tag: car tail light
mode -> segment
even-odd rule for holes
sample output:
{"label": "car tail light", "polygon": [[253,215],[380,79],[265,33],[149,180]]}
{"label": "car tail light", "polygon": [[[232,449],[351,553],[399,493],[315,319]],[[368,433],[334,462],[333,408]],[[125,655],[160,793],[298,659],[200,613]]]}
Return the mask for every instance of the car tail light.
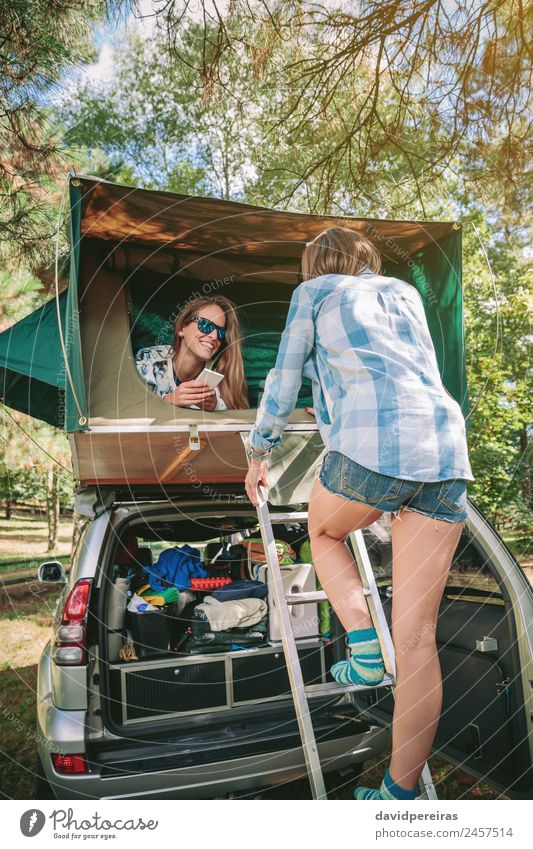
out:
{"label": "car tail light", "polygon": [[77,774],[88,773],[88,765],[84,754],[71,754],[61,755],[56,753],[52,753],[52,762],[56,772],[64,774]]}
{"label": "car tail light", "polygon": [[69,666],[84,665],[87,660],[86,642],[87,618],[92,581],[88,579],[79,579],[70,592],[65,602],[60,623],[56,628],[54,646],[52,652],[52,657],[56,664]]}

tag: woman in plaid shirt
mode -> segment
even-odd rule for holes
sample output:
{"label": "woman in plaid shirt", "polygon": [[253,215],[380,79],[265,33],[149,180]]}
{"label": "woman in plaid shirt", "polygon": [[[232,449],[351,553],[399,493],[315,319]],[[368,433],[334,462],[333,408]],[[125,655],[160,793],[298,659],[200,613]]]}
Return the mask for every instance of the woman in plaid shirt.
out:
{"label": "woman in plaid shirt", "polygon": [[392,628],[397,674],[392,734],[392,759],[379,789],[357,787],[355,799],[414,799],[421,773],[432,746],[442,707],[442,679],[435,636],[439,605],[466,516],[466,480],[474,480],[468,457],[464,417],[459,406],[442,383],[421,297],[407,281],[381,275],[381,256],[369,240],[352,230],[332,226],[306,245],[302,259],[303,282],[294,290],[275,366],[269,373],[250,439],[251,459],[245,485],[252,504],[258,505],[257,484],[268,485],[266,456],[278,445],[305,375],[312,379],[314,408],[326,452],[310,498],[308,524],[313,560],[320,582],[348,636],[352,658],[333,664],[332,675],[340,683],[380,684],[384,676],[383,657],[363,593],[359,575],[345,541],[350,532],[372,525],[385,511],[390,512],[393,553]]}

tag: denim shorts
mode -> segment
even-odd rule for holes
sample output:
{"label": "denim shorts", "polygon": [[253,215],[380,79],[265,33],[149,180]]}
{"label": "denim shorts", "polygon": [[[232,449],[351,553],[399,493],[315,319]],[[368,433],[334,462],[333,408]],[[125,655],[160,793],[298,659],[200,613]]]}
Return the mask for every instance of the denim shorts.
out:
{"label": "denim shorts", "polygon": [[460,478],[431,482],[412,481],[385,475],[365,468],[338,451],[328,451],[325,455],[318,476],[321,484],[330,492],[348,499],[366,504],[384,512],[398,513],[403,509],[413,510],[436,519],[457,522],[464,521],[467,517],[466,507],[467,503],[466,481]]}

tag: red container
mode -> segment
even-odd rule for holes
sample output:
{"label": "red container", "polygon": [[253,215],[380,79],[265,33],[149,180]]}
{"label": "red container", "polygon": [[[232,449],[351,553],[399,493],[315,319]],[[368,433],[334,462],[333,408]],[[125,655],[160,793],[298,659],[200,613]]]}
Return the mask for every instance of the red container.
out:
{"label": "red container", "polygon": [[191,578],[191,590],[207,590],[216,589],[233,582],[231,578],[227,577],[225,578]]}

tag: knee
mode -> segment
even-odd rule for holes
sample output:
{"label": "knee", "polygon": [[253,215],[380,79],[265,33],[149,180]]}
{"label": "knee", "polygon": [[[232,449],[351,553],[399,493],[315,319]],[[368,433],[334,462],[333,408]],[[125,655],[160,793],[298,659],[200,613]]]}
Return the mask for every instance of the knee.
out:
{"label": "knee", "polygon": [[393,640],[396,658],[397,662],[414,658],[419,658],[421,653],[431,653],[436,651],[436,626],[434,622],[428,621],[408,630],[404,629],[398,634],[395,634]]}
{"label": "knee", "polygon": [[326,538],[326,535],[322,529],[318,527],[314,528],[308,527],[308,533],[311,546],[315,545],[322,540]]}
{"label": "knee", "polygon": [[322,524],[316,526],[312,525],[308,525],[308,533],[311,543],[318,541],[321,539],[325,539],[332,540],[330,539],[338,540],[345,539],[345,535],[341,536],[337,535],[332,529],[329,529]]}

